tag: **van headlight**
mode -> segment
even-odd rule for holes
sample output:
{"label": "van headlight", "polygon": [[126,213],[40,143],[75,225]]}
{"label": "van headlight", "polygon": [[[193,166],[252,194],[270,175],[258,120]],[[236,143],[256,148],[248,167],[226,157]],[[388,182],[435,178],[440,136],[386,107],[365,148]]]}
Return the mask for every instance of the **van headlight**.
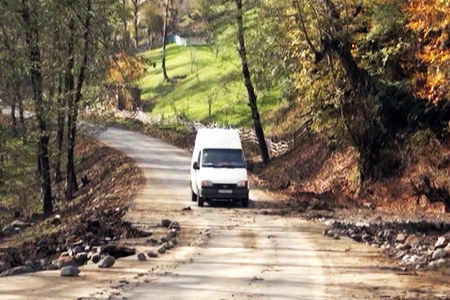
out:
{"label": "van headlight", "polygon": [[208,180],[205,180],[201,181],[201,186],[204,187],[211,187],[213,186],[213,182]]}
{"label": "van headlight", "polygon": [[241,180],[243,181],[239,181],[237,184],[237,187],[248,187],[248,181],[246,180]]}

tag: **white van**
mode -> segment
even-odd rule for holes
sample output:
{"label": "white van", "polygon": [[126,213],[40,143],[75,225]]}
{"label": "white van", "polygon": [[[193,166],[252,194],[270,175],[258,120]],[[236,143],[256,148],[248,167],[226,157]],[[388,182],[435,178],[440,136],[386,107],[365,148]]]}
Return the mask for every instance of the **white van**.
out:
{"label": "white van", "polygon": [[191,181],[192,201],[196,201],[201,208],[205,202],[210,202],[214,200],[225,201],[241,201],[243,207],[248,207],[249,192],[248,181],[246,166],[239,134],[238,130],[226,129],[200,129],[197,133],[191,164]]}

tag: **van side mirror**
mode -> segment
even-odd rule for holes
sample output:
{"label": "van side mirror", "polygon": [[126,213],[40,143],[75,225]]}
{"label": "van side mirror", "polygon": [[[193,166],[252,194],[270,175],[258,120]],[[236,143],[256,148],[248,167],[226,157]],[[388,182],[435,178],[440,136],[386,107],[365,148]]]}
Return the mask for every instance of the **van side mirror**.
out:
{"label": "van side mirror", "polygon": [[193,169],[195,170],[199,170],[200,168],[198,162],[194,162],[193,165]]}

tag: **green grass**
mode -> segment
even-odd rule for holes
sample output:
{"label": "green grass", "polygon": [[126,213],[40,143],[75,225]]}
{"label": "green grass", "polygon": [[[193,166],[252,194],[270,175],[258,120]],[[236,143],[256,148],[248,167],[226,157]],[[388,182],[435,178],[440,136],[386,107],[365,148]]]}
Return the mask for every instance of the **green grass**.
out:
{"label": "green grass", "polygon": [[[252,123],[250,109],[247,103],[247,92],[243,83],[240,61],[236,49],[222,45],[216,55],[214,46],[198,46],[182,47],[172,44],[167,46],[166,67],[170,78],[184,77],[168,82],[164,82],[161,67],[161,49],[154,49],[141,54],[148,62],[147,74],[140,80],[139,84],[142,91],[142,98],[147,105],[147,112],[156,119],[163,118],[172,118],[176,115],[182,115],[191,120],[196,120],[204,122],[215,121],[226,125],[251,127]],[[276,109],[278,96],[277,91],[266,91],[264,95],[260,93],[258,100],[261,115],[264,122],[266,116]],[[208,116],[208,95],[214,95],[211,107],[211,121]],[[152,63],[156,63],[156,67],[152,67]],[[266,127],[271,125],[266,121]]]}

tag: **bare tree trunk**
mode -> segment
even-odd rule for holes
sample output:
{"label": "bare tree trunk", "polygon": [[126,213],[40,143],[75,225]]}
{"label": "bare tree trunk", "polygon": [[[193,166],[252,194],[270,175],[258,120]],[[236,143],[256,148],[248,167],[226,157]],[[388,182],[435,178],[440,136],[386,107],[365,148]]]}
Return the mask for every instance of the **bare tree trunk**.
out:
{"label": "bare tree trunk", "polygon": [[36,110],[36,115],[40,132],[38,151],[38,165],[41,169],[40,175],[41,191],[41,196],[43,204],[43,213],[47,216],[51,215],[53,211],[51,185],[50,167],[48,153],[49,134],[48,133],[44,115],[45,111],[42,90],[42,84],[41,61],[38,39],[38,26],[32,18],[36,18],[35,4],[30,6],[29,0],[22,0],[22,16],[24,23],[26,45],[28,46],[30,65],[31,86],[32,86]]}
{"label": "bare tree trunk", "polygon": [[248,65],[246,51],[244,35],[243,17],[242,10],[242,0],[235,0],[237,8],[237,14],[236,16],[238,28],[237,37],[239,44],[239,53],[241,58],[242,64],[242,70],[246,88],[248,93],[249,104],[251,109],[252,117],[256,134],[258,139],[262,157],[264,163],[268,163],[270,159],[267,147],[265,140],[263,129],[261,124],[259,112],[257,106],[257,97],[255,93],[253,85],[251,81],[251,77]]}
{"label": "bare tree trunk", "polygon": [[70,201],[73,197],[74,192],[78,190],[78,187],[75,174],[74,168],[73,153],[71,153],[71,149],[73,149],[70,144],[71,140],[71,129],[73,125],[74,121],[74,101],[73,97],[74,85],[74,78],[73,74],[74,64],[74,43],[75,27],[75,23],[73,18],[69,21],[69,25],[68,52],[68,62],[67,66],[65,82],[65,87],[67,100],[67,126],[68,130],[67,134],[68,146],[67,158],[66,173],[66,199]]}
{"label": "bare tree trunk", "polygon": [[57,127],[57,152],[55,166],[55,181],[59,183],[62,179],[61,162],[63,150],[64,133],[65,121],[65,111],[66,107],[64,102],[64,98],[62,94],[62,77],[58,75],[58,94],[57,98],[58,104]]}
{"label": "bare tree trunk", "polygon": [[133,0],[133,22],[135,34],[135,44],[137,50],[139,46],[138,26],[139,6],[139,0]]}
{"label": "bare tree trunk", "polygon": [[76,185],[76,190],[78,190],[78,186],[76,182],[76,176],[74,162],[74,150],[76,142],[76,138],[77,120],[79,108],[79,103],[82,97],[82,89],[85,78],[85,74],[88,62],[88,58],[90,41],[90,32],[91,10],[92,12],[91,4],[91,0],[86,0],[87,15],[86,18],[84,37],[84,42],[83,59],[78,76],[76,92],[74,101],[73,105],[71,126],[67,128],[69,133],[68,148],[68,166],[67,168],[68,174],[70,173]]}
{"label": "bare tree trunk", "polygon": [[16,110],[16,97],[12,97],[13,100],[11,104],[11,114],[12,124],[14,132],[16,132],[17,127]]}
{"label": "bare tree trunk", "polygon": [[168,0],[165,0],[164,9],[164,19],[163,26],[162,45],[162,67],[164,79],[164,81],[170,81],[170,79],[167,74],[166,67],[166,47],[167,31],[168,15],[169,9],[169,5]]}

